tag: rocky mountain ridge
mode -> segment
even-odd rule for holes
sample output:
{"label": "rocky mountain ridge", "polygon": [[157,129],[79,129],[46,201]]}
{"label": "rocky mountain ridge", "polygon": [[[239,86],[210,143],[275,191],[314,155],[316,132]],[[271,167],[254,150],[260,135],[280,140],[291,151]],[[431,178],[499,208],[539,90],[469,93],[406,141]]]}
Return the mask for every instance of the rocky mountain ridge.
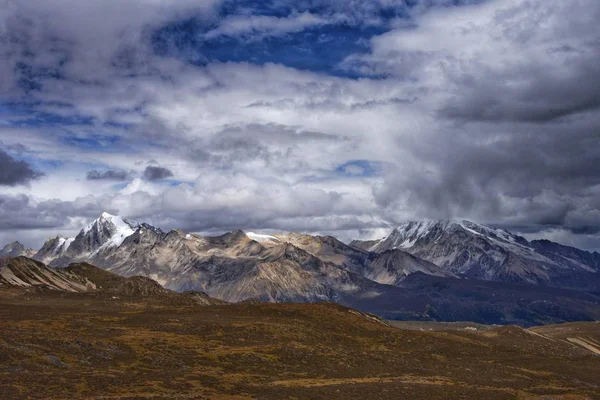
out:
{"label": "rocky mountain ridge", "polygon": [[531,242],[509,232],[463,221],[424,221],[402,224],[389,237],[368,243],[356,241],[348,245],[331,236],[315,236],[297,233],[268,235],[237,230],[220,236],[206,237],[177,230],[165,232],[150,225],[104,213],[72,238],[57,237],[47,241],[33,257],[53,267],[64,267],[75,262],[87,262],[124,277],[142,276],[152,279],[167,289],[178,291],[202,291],[212,297],[232,302],[254,299],[273,302],[355,301],[362,298],[375,298],[391,291],[386,286],[403,287],[408,278],[419,274],[447,280],[454,285],[461,279],[556,286],[599,293],[598,255],[544,241]]}
{"label": "rocky mountain ridge", "polygon": [[367,242],[357,241],[352,242],[353,246],[369,251],[380,253],[392,250],[400,250],[436,264],[444,270],[461,277],[482,280],[539,284],[596,291],[600,289],[600,254],[592,253],[547,241],[529,241],[504,229],[496,229],[467,221],[441,221],[415,221],[402,224],[392,231],[389,236],[380,240]]}
{"label": "rocky mountain ridge", "polygon": [[25,256],[30,257],[36,254],[36,251],[32,249],[27,249],[24,245],[17,241],[15,241],[4,246],[0,251],[0,257],[10,257]]}
{"label": "rocky mountain ridge", "polygon": [[198,290],[206,292],[211,296],[228,301],[240,301],[256,298],[266,301],[334,301],[344,295],[369,290],[373,283],[397,284],[414,272],[422,272],[439,276],[453,276],[433,264],[400,251],[393,251],[394,255],[372,253],[346,245],[335,238],[294,234],[274,236],[248,233],[238,230],[214,237],[204,237],[176,230],[166,232],[147,224],[141,224],[104,212],[100,217],[81,230],[75,238],[55,238],[48,240],[34,258],[55,267],[65,266],[73,262],[88,262],[122,276],[140,275],[154,279],[166,288],[177,291]]}

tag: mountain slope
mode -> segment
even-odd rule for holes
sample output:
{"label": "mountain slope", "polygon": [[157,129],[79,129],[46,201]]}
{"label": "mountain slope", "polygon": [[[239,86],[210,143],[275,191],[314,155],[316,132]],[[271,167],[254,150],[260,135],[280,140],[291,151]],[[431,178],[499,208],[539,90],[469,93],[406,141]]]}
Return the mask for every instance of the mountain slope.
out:
{"label": "mountain slope", "polygon": [[428,262],[398,251],[395,257],[367,252],[347,245],[332,237],[326,237],[295,234],[272,236],[253,233],[249,235],[240,230],[213,237],[203,237],[174,230],[167,233],[146,224],[140,224],[105,213],[79,232],[75,238],[67,239],[58,237],[47,242],[35,257],[55,267],[65,266],[73,262],[88,262],[122,276],[145,276],[155,280],[166,288],[177,291],[199,290],[226,301],[240,301],[253,298],[269,301],[331,301],[346,293],[362,290],[371,286],[371,280],[387,284],[397,284],[408,275],[418,271],[443,276],[451,275]]}
{"label": "mountain slope", "polygon": [[84,228],[74,239],[63,255],[67,257],[80,257],[85,254],[93,255],[102,250],[120,246],[126,238],[134,233],[139,226],[137,223],[125,219],[121,217],[112,215],[104,212],[100,217]]}
{"label": "mountain slope", "polygon": [[150,295],[159,295],[168,296],[176,294],[163,288],[156,282],[144,277],[135,277],[127,278],[119,276],[86,263],[72,264],[64,268],[51,268],[35,260],[23,257],[0,259],[0,285],[4,287],[25,288],[32,288],[71,293],[109,293],[137,297],[142,297]]}
{"label": "mountain slope", "polygon": [[442,277],[454,277],[454,274],[444,270],[432,263],[405,252],[398,250],[389,250],[381,253],[370,253],[367,263],[368,268],[364,274],[367,278],[379,283],[391,285],[400,286],[402,281],[413,274],[419,273],[423,273],[427,275]]}
{"label": "mountain slope", "polygon": [[[58,237],[48,241],[36,255],[64,274],[63,268],[73,263],[89,263],[123,277],[140,277],[119,285],[124,297],[156,295],[161,287],[178,292],[201,291],[211,297],[230,302],[253,300],[276,302],[310,302],[333,301],[371,312],[388,313],[394,318],[418,318],[448,320],[464,318],[497,323],[546,323],[595,318],[598,302],[594,292],[599,293],[594,264],[596,255],[551,243],[531,242],[507,232],[465,222],[455,223],[448,221],[406,224],[387,238],[369,245],[370,252],[360,247],[365,243],[345,244],[330,236],[313,236],[294,233],[273,235],[247,234],[239,230],[212,237],[204,237],[175,230],[166,233],[147,224],[138,224],[119,217],[104,214],[71,239]],[[574,293],[530,284],[532,283],[587,290],[590,294]],[[64,279],[44,270],[43,276],[47,285],[49,279]],[[512,287],[511,282],[529,284]],[[425,285],[410,284],[425,281]]]}
{"label": "mountain slope", "polygon": [[68,249],[71,244],[75,238],[66,238],[61,236],[57,236],[46,240],[41,249],[34,254],[33,258],[37,260],[47,264],[58,258],[64,254]]}
{"label": "mountain slope", "polygon": [[[482,323],[532,325],[600,319],[600,296],[577,291],[535,286],[437,277],[419,273],[412,274],[402,282],[400,287],[379,284],[320,260],[302,250],[288,244],[273,248],[272,257],[237,272],[243,279],[228,278],[228,268],[219,268],[209,288],[223,297],[237,300],[248,299],[275,302],[289,301],[302,302],[332,299],[341,304],[392,319],[434,321],[474,321]],[[187,291],[181,294],[168,290],[149,278],[137,276],[126,278],[85,263],[72,264],[65,268],[50,268],[34,260],[19,256],[18,258],[0,258],[0,295],[7,289],[42,295],[46,293],[70,294],[74,296],[89,296],[107,301],[198,306],[226,304],[220,300],[201,292]]]}
{"label": "mountain slope", "polygon": [[388,237],[378,241],[364,242],[356,241],[352,244],[357,247],[380,253],[391,250],[399,249],[431,262],[456,275],[473,279],[508,282],[523,282],[535,284],[542,284],[596,291],[600,288],[600,255],[590,253],[545,241],[529,242],[524,238],[501,229],[496,229],[466,221],[412,221],[398,226]]}
{"label": "mountain slope", "polygon": [[290,243],[303,249],[320,259],[331,262],[376,282],[382,284],[397,285],[408,276],[417,272],[438,276],[455,276],[450,272],[446,271],[432,263],[399,250],[393,250],[381,253],[369,252],[363,249],[348,245],[331,236],[314,236],[295,233],[279,234],[274,236],[280,241]]}
{"label": "mountain slope", "polygon": [[0,251],[0,257],[6,256],[7,257],[14,257],[23,256],[30,257],[35,254],[35,250],[30,249],[26,249],[24,245],[17,241],[15,241],[4,246]]}
{"label": "mountain slope", "polygon": [[224,304],[224,302],[214,299],[201,292],[188,293],[184,295],[173,292],[164,288],[155,281],[145,277],[137,276],[126,278],[86,263],[76,263],[64,268],[51,268],[35,260],[24,257],[9,258],[4,256],[0,261],[0,289],[21,289],[28,290],[33,289],[52,292],[85,294],[99,296],[114,299],[126,298],[130,301],[144,301],[149,299],[186,304],[207,305]]}
{"label": "mountain slope", "polygon": [[513,283],[437,277],[420,273],[416,273],[406,278],[399,287],[388,286],[377,296],[367,296],[341,299],[342,304],[379,315],[387,319],[398,320],[449,321],[471,321],[488,324],[532,326],[575,321],[591,321],[600,320],[600,295],[574,290],[519,283]]}
{"label": "mountain slope", "polygon": [[600,272],[600,253],[596,252],[591,253],[572,247],[566,246],[546,240],[535,240],[529,243],[536,251],[560,265],[562,265],[567,268],[575,269],[580,268],[590,272]]}
{"label": "mountain slope", "polygon": [[65,269],[52,269],[37,261],[23,257],[5,258],[0,259],[0,287],[7,287],[32,288],[38,288],[68,292],[84,292],[91,291],[96,289],[96,284],[84,277]]}

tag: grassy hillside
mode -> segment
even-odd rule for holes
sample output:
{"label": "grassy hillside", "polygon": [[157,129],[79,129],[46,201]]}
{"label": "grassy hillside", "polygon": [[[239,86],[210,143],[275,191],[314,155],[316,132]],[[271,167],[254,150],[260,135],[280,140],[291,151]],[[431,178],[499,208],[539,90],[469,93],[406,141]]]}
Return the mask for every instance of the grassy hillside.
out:
{"label": "grassy hillside", "polygon": [[[0,399],[39,398],[52,399],[75,398],[130,399],[134,398],[251,399],[363,399],[367,398],[470,399],[588,399],[600,397],[600,357],[582,346],[515,327],[496,328],[483,332],[464,331],[424,332],[394,328],[371,316],[334,304],[246,304],[198,306],[170,302],[124,299],[88,294],[69,294],[36,290],[22,291],[0,291]],[[599,334],[600,324],[574,324],[586,328],[586,337]]]}

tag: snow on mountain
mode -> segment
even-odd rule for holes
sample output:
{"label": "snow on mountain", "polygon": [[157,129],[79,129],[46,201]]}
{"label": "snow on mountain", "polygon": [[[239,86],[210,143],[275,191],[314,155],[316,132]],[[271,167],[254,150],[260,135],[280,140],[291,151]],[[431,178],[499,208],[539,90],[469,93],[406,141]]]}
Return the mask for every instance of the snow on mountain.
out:
{"label": "snow on mountain", "polygon": [[83,228],[75,238],[57,237],[46,242],[35,258],[54,267],[64,267],[73,262],[87,262],[123,276],[145,276],[160,282],[164,287],[175,290],[202,290],[214,297],[230,301],[258,298],[270,301],[332,301],[340,296],[359,291],[379,281],[389,284],[397,284],[409,275],[420,272],[443,276],[449,275],[435,265],[398,250],[393,254],[380,255],[351,247],[334,238],[296,234],[271,235],[237,230],[215,237],[205,237],[176,230],[166,233],[147,224],[140,224],[118,216],[105,213]]}
{"label": "snow on mountain", "polygon": [[414,221],[406,222],[400,225],[387,237],[375,242],[371,241],[368,250],[373,251],[380,251],[394,249],[409,249],[419,242],[426,241],[430,242],[440,240],[445,233],[454,233],[463,231],[475,235],[494,241],[501,242],[506,244],[510,243],[530,249],[527,245],[527,241],[523,238],[503,229],[496,229],[483,225],[478,224],[465,220],[425,220],[423,221]]}
{"label": "snow on mountain", "polygon": [[112,224],[113,228],[113,235],[99,247],[95,252],[96,253],[102,251],[103,249],[120,246],[126,238],[134,234],[135,230],[140,226],[135,222],[126,220],[121,217],[108,214],[109,213],[103,213],[100,218],[92,223],[92,226],[86,227],[86,233],[95,228],[98,229],[104,224]]}
{"label": "snow on mountain", "polygon": [[[562,286],[581,286],[582,274],[594,274],[587,277],[599,281],[598,268],[589,265],[589,257],[571,251],[569,255],[578,255],[584,261],[555,254],[550,255],[540,250],[540,246],[529,242],[524,238],[503,229],[498,229],[464,220],[408,221],[400,225],[387,237],[378,241],[364,242],[356,241],[351,244],[357,247],[380,253],[395,249],[399,249],[431,262],[454,274],[474,279],[551,284]],[[575,282],[570,278],[580,276]]]}
{"label": "snow on mountain", "polygon": [[126,238],[130,236],[138,229],[142,226],[147,227],[151,227],[146,224],[140,225],[133,221],[127,220],[121,217],[112,215],[104,212],[102,215],[83,228],[76,237],[68,238],[60,236],[47,240],[39,251],[33,255],[34,259],[50,264],[66,264],[71,261],[80,261],[87,260],[106,249],[120,246]]}
{"label": "snow on mountain", "polygon": [[589,290],[600,289],[600,256],[548,242],[530,242],[508,231],[464,221],[415,221],[401,224],[388,237],[378,241],[344,243],[331,236],[315,236],[297,233],[269,235],[238,230],[217,237],[205,237],[176,230],[167,233],[150,225],[105,213],[85,227],[75,238],[56,237],[47,241],[34,258],[55,267],[65,266],[73,262],[85,261],[123,276],[149,276],[171,290],[200,290],[220,299],[234,301],[250,298],[261,298],[271,301],[293,300],[298,301],[334,300],[340,296],[362,290],[375,283],[399,286],[409,277],[418,274],[446,278],[456,277],[482,280],[542,284]]}
{"label": "snow on mountain", "polygon": [[260,243],[265,242],[279,242],[279,240],[277,237],[269,235],[256,233],[252,232],[246,232],[246,235],[251,239],[256,241]]}
{"label": "snow on mountain", "polygon": [[76,238],[67,238],[60,236],[55,237],[47,240],[39,251],[36,252],[33,256],[33,258],[40,261],[44,263],[50,263],[55,259],[64,255],[71,245]]}
{"label": "snow on mountain", "polygon": [[119,216],[112,215],[105,212],[100,217],[93,221],[80,231],[64,252],[65,257],[73,257],[80,258],[87,255],[93,256],[106,249],[120,246],[126,238],[130,236],[140,227],[138,223],[123,218]]}
{"label": "snow on mountain", "polygon": [[68,250],[68,249],[75,239],[76,238],[61,238],[63,237],[59,238],[59,243],[57,248],[57,252],[64,252]]}

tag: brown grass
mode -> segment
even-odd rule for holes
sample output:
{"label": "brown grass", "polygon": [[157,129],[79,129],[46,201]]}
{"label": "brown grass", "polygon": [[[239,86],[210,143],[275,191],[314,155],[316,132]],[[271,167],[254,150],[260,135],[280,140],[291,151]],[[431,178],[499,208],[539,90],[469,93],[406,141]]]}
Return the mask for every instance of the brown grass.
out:
{"label": "brown grass", "polygon": [[[200,307],[123,302],[83,295],[30,294],[19,296],[0,296],[0,398],[87,399],[251,399],[363,399],[367,398],[388,399],[408,398],[423,399],[599,399],[600,357],[557,337],[550,328],[534,336],[519,328],[500,328],[485,332],[455,331],[409,331],[387,326],[338,305],[326,304],[246,304]],[[600,324],[575,324],[580,336],[596,340]]]}

